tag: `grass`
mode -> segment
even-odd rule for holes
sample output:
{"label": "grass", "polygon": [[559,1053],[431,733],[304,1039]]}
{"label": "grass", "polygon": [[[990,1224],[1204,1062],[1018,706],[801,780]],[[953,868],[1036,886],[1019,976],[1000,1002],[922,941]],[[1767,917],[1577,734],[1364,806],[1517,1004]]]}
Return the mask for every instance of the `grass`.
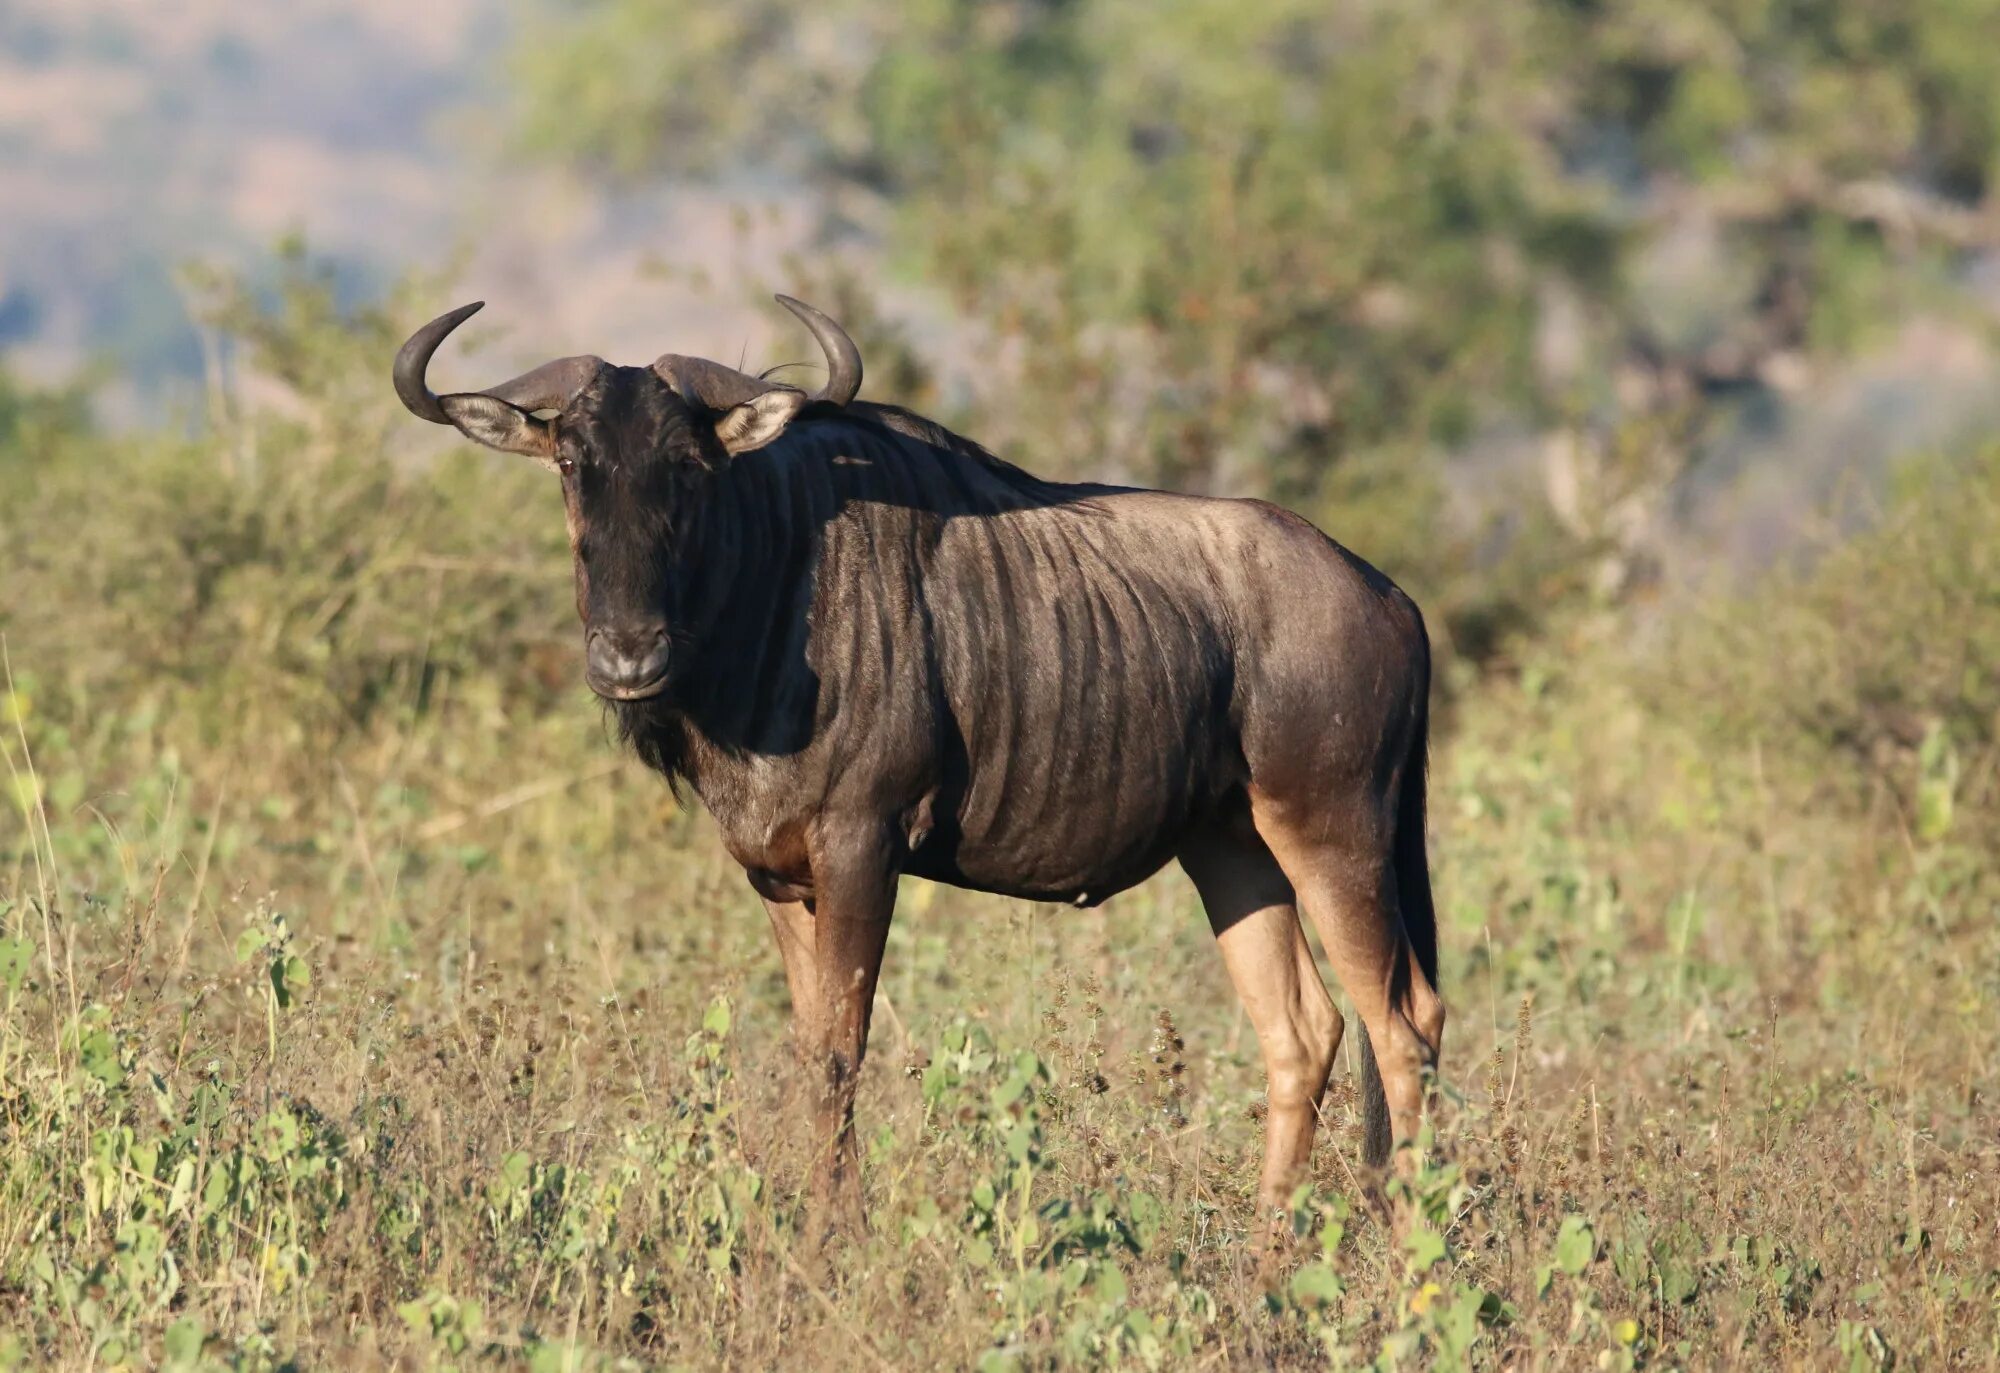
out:
{"label": "grass", "polygon": [[2000,1018],[2000,715],[2000,455],[1919,468],[1878,531],[1740,600],[1690,610],[1644,644],[1624,617],[1584,620],[1476,679],[1460,670],[1435,764],[1433,826],[1451,1020],[1432,1160],[1403,1190],[1425,1224],[1397,1243],[1367,1193],[1344,1063],[1280,1288],[1258,1285],[1251,1231],[1262,1072],[1189,886],[1169,873],[1091,913],[905,884],[861,1106],[873,1231],[818,1273],[798,1257],[806,1159],[779,966],[758,903],[699,817],[620,756],[577,678],[560,518],[535,472],[458,450],[436,463],[385,457],[386,413],[335,398],[393,331],[370,320],[320,335],[301,416],[232,419],[196,442],[99,439],[62,424],[16,433],[2,449],[7,819],[0,840],[0,1367],[1027,1367],[1072,1366],[1990,1367],[2000,1362],[2000,1114],[1990,1084]]}

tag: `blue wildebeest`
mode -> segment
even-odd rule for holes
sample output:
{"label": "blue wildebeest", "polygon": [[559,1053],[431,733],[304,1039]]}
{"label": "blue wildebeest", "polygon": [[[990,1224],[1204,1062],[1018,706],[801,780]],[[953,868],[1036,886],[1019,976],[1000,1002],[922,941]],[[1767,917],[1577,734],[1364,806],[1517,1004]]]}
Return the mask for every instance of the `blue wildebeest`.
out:
{"label": "blue wildebeest", "polygon": [[822,1134],[812,1193],[830,1220],[860,1217],[852,1105],[899,874],[1040,901],[1095,905],[1177,859],[1198,888],[1230,976],[1256,1030],[1269,1080],[1261,1206],[1281,1207],[1305,1163],[1343,1029],[1297,917],[1302,908],[1361,1020],[1366,1155],[1376,1164],[1416,1131],[1444,1023],[1424,828],[1429,649],[1418,607],[1387,578],[1299,517],[1269,504],[1039,479],[907,409],[856,400],[862,361],[844,330],[813,308],[780,296],[827,353],[828,382],[812,394],[699,358],[669,355],[640,368],[564,357],[490,389],[436,396],[425,380],[432,353],[477,303],[420,328],[395,359],[395,388],[407,408],[489,447],[536,458],[559,479],[572,547],[588,685],[615,709],[622,736],[646,763],[696,792],[767,907],[783,959]]}

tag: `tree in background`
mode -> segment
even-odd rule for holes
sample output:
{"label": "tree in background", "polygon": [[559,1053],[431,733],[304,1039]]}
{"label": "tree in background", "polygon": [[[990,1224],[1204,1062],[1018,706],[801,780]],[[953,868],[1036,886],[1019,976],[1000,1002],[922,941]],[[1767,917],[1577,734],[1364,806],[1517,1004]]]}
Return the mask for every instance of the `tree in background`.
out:
{"label": "tree in background", "polygon": [[[860,228],[906,273],[984,327],[985,386],[958,419],[1035,466],[1274,496],[1311,510],[1442,601],[1452,642],[1475,656],[1550,606],[1643,582],[1643,535],[1721,417],[1915,312],[1947,307],[1963,274],[1995,246],[1991,196],[2000,118],[1987,41],[2000,27],[1995,0],[1827,5],[1756,0],[1650,0],[1524,5],[1203,1],[1166,7],[1122,0],[704,5],[591,0],[559,6],[525,41],[522,137],[531,150],[620,178],[778,168],[822,195],[830,236]],[[1445,486],[1482,434],[1529,435],[1548,499],[1519,507],[1506,536],[1442,519]],[[832,298],[859,314],[851,286]]]}

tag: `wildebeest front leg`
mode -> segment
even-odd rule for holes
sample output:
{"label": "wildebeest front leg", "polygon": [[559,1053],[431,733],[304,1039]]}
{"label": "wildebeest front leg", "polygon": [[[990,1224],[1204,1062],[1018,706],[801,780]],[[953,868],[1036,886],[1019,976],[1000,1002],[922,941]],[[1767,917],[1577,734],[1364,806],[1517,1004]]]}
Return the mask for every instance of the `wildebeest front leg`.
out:
{"label": "wildebeest front leg", "polygon": [[815,921],[811,912],[802,901],[778,901],[765,896],[764,901],[782,959],[792,1003],[792,1031],[795,1047],[802,1054],[810,1052],[817,1042],[817,1033],[811,1025],[818,1003]]}
{"label": "wildebeest front leg", "polygon": [[895,871],[885,835],[864,827],[844,828],[823,824],[812,850],[815,894],[813,924],[817,1006],[808,1028],[815,1038],[809,1050],[809,1074],[817,1093],[814,1211],[827,1224],[859,1229],[864,1220],[853,1114],[856,1089],[865,1052],[872,1006],[894,903]]}

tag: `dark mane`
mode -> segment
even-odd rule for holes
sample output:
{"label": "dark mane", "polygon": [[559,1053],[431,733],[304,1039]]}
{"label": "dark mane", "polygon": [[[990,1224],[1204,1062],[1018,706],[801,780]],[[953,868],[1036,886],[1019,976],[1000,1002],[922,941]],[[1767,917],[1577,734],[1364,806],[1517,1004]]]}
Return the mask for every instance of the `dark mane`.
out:
{"label": "dark mane", "polygon": [[[778,605],[788,603],[787,585],[812,585],[811,564],[794,559],[817,556],[818,526],[851,497],[878,503],[883,511],[926,510],[945,516],[975,517],[1001,510],[1062,505],[1083,513],[1094,509],[1094,498],[1115,488],[1048,481],[994,455],[986,447],[902,406],[854,401],[845,406],[813,405],[797,415],[787,432],[765,449],[744,454],[709,482],[698,497],[701,525],[713,551],[705,568],[726,582],[731,642],[746,634],[762,642]],[[608,704],[621,741],[675,790],[693,778],[694,759],[682,702],[662,698]],[[757,688],[746,678],[739,685],[754,692]],[[722,747],[743,749],[740,738]],[[865,456],[858,466],[839,465]]]}
{"label": "dark mane", "polygon": [[676,804],[685,803],[683,785],[689,778],[685,725],[676,712],[663,709],[655,701],[627,702],[604,701],[605,712],[615,721],[620,742],[630,749],[641,762],[664,778]]}
{"label": "dark mane", "polygon": [[1042,484],[1044,479],[1000,458],[978,442],[960,435],[937,422],[901,406],[879,402],[855,401],[843,407],[814,407],[799,416],[802,421],[837,420],[910,438],[937,449],[972,460],[1015,481]]}
{"label": "dark mane", "polygon": [[940,448],[989,463],[1000,463],[999,459],[981,444],[957,434],[937,422],[901,406],[886,403],[857,401],[837,412],[848,418],[872,423]]}

